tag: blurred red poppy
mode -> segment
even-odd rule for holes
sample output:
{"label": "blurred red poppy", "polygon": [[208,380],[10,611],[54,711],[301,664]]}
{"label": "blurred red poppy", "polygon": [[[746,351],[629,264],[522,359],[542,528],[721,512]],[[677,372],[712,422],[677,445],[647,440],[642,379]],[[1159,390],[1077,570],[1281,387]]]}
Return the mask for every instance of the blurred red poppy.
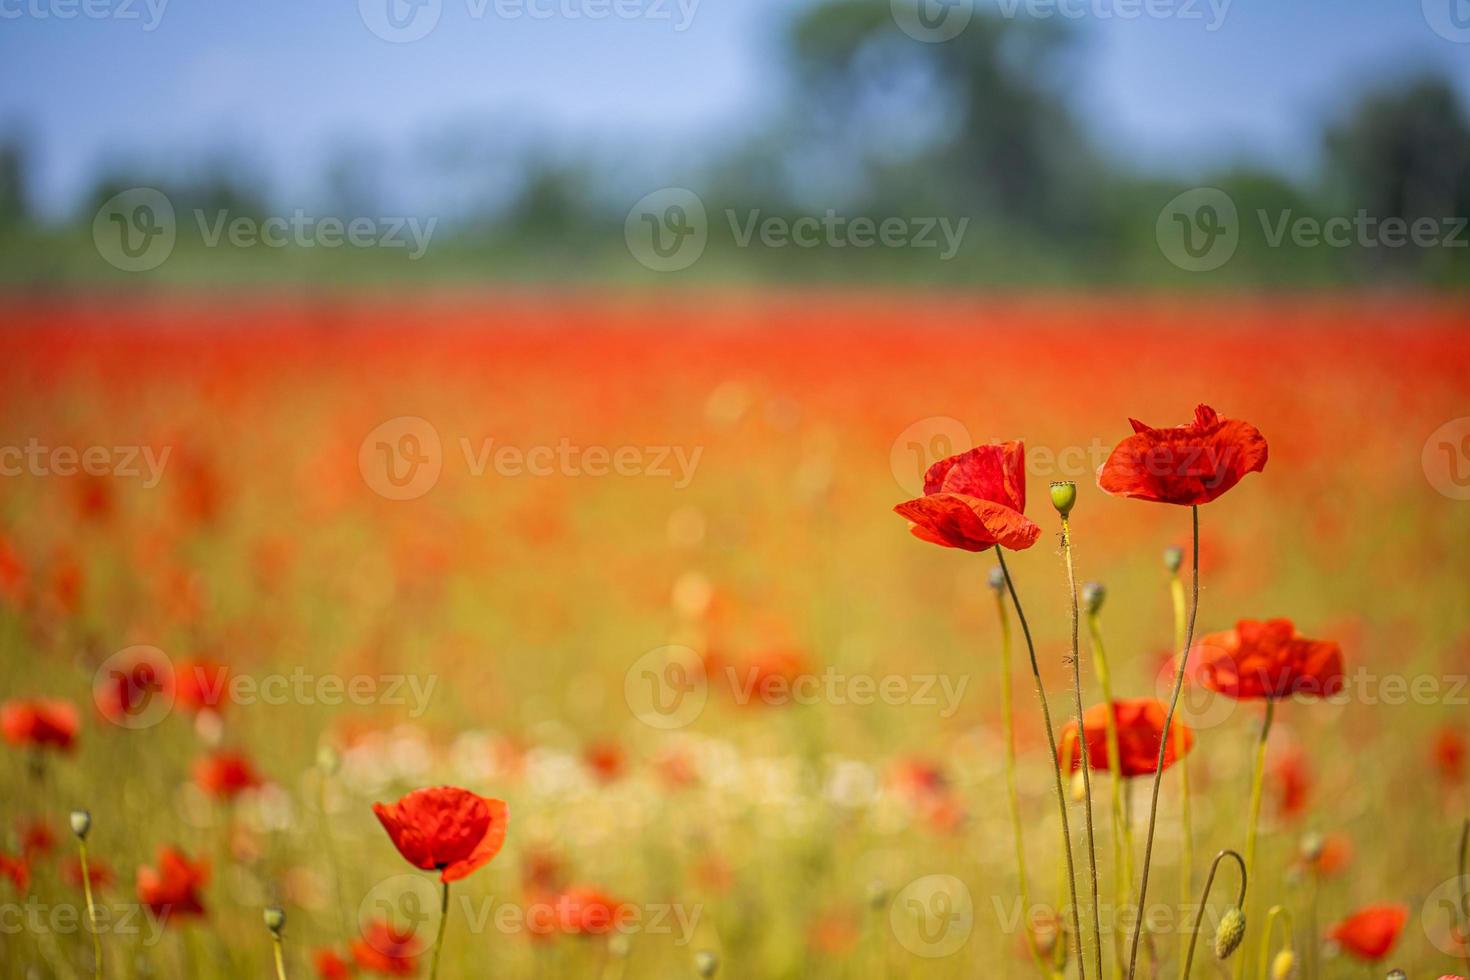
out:
{"label": "blurred red poppy", "polygon": [[1409,911],[1407,907],[1399,904],[1383,904],[1365,907],[1330,928],[1327,935],[1341,945],[1347,952],[1360,959],[1370,961],[1380,960],[1391,951],[1408,919]]}
{"label": "blurred red poppy", "polygon": [[22,851],[29,860],[39,856],[49,855],[55,849],[57,838],[49,824],[43,818],[20,822],[18,829]]}
{"label": "blurred red poppy", "polygon": [[1157,429],[1130,418],[1134,433],[1118,444],[1098,472],[1098,485],[1107,493],[1130,498],[1181,505],[1197,505],[1211,502],[1235,486],[1248,473],[1261,471],[1267,462],[1268,446],[1262,434],[1248,423],[1219,416],[1211,407],[1202,404],[1196,407],[1194,422],[1179,427]]}
{"label": "blurred red poppy", "polygon": [[[92,857],[87,863],[87,876],[93,889],[109,888],[116,881],[110,866]],[[83,888],[83,878],[80,857],[73,856],[61,864],[60,875],[63,882],[76,888]]]}
{"label": "blurred red poppy", "polygon": [[432,787],[413,791],[391,805],[374,803],[373,810],[401,855],[417,868],[441,871],[441,880],[446,883],[462,879],[494,858],[504,843],[508,818],[507,806],[502,800],[482,798],[466,790],[454,787]]}
{"label": "blurred red poppy", "polygon": [[107,673],[98,677],[94,685],[94,700],[98,712],[104,719],[122,727],[129,727],[153,705],[155,697],[169,698],[173,696],[174,676],[172,665],[161,653],[141,652],[122,664],[109,667]]}
{"label": "blurred red poppy", "polygon": [[558,925],[563,932],[577,934],[596,935],[607,934],[620,927],[635,915],[635,910],[625,902],[611,896],[597,888],[588,886],[573,886],[556,897],[555,905]]}
{"label": "blurred red poppy", "polygon": [[30,881],[30,871],[28,862],[22,857],[0,854],[0,878],[8,879],[19,893],[23,895],[28,893]]}
{"label": "blurred red poppy", "polygon": [[1463,782],[1465,777],[1465,763],[1467,752],[1465,737],[1457,727],[1447,725],[1438,731],[1433,741],[1433,758],[1435,766],[1444,782],[1453,786]]}
{"label": "blurred red poppy", "polygon": [[136,889],[139,900],[161,921],[168,922],[175,916],[202,916],[205,910],[200,890],[208,883],[210,872],[208,859],[191,862],[185,853],[175,847],[163,845],[157,851],[156,868],[143,866],[137,872]]}
{"label": "blurred red poppy", "polygon": [[[1119,771],[1124,778],[1153,774],[1157,770],[1160,747],[1168,706],[1155,698],[1113,700],[1113,709],[1119,753]],[[1107,707],[1103,703],[1088,707],[1083,716],[1090,769],[1097,771],[1110,771],[1107,735]],[[1164,763],[1165,770],[1191,749],[1194,742],[1193,731],[1176,719],[1173,724]],[[1077,749],[1078,725],[1075,718],[1062,727],[1059,738],[1058,753],[1060,759],[1070,759],[1073,772],[1080,768],[1081,752]]]}
{"label": "blurred red poppy", "polygon": [[320,980],[346,980],[351,974],[351,968],[348,962],[334,950],[327,947],[315,949],[312,954],[312,961],[315,973]]}
{"label": "blurred red poppy", "polygon": [[56,699],[33,699],[8,701],[0,709],[0,727],[8,744],[19,747],[50,748],[65,752],[70,751],[74,746],[79,725],[77,709],[68,702]]}
{"label": "blurred red poppy", "polygon": [[1306,810],[1312,786],[1312,776],[1305,753],[1293,746],[1284,750],[1275,757],[1272,766],[1272,775],[1278,791],[1279,811],[1282,818],[1289,819],[1299,816]]}
{"label": "blurred red poppy", "polygon": [[198,658],[179,662],[174,673],[175,704],[184,710],[196,713],[207,709],[218,711],[224,706],[229,685],[230,673],[228,667],[205,659]]}
{"label": "blurred red poppy", "polygon": [[590,744],[584,751],[584,761],[600,782],[611,782],[623,775],[625,768],[625,756],[620,746],[610,740]]}
{"label": "blurred red poppy", "polygon": [[996,545],[1019,551],[1033,546],[1040,534],[1040,527],[1025,517],[1025,452],[1021,442],[983,445],[937,462],[925,473],[924,496],[896,505],[895,512],[911,521],[910,530],[917,538],[944,546],[980,553]]}
{"label": "blurred red poppy", "polygon": [[423,951],[423,945],[415,936],[413,927],[399,927],[385,920],[378,919],[371,922],[363,931],[362,937],[352,942],[351,947],[352,957],[358,967],[367,971],[393,976],[406,976],[415,973],[416,959]]}
{"label": "blurred red poppy", "polygon": [[1344,681],[1341,649],[1336,642],[1307,639],[1299,634],[1289,619],[1282,618],[1265,621],[1240,620],[1234,629],[1204,636],[1191,650],[1195,657],[1190,674],[1197,682],[1218,693],[1237,699],[1280,699],[1298,695],[1325,697],[1340,692]]}
{"label": "blurred red poppy", "polygon": [[232,801],[245,791],[259,787],[263,780],[249,759],[243,753],[227,750],[220,750],[201,757],[194,765],[194,778],[197,785],[209,795],[221,800]]}

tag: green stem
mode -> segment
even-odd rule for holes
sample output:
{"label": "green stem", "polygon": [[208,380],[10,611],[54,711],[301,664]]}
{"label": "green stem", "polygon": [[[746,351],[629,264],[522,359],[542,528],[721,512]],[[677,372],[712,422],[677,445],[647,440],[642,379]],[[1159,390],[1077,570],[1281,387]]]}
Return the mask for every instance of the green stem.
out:
{"label": "green stem", "polygon": [[[1181,882],[1180,893],[1180,903],[1187,903],[1192,893],[1192,876],[1193,858],[1190,771],[1189,753],[1180,756],[1176,762],[1180,774],[1181,806],[1180,814],[1182,835],[1180,873]],[[1183,583],[1176,571],[1171,576],[1171,597],[1174,614],[1174,639],[1176,649],[1183,648],[1185,640],[1186,601]]]}
{"label": "green stem", "polygon": [[436,980],[441,951],[446,928],[449,906],[449,882],[442,882],[441,915],[431,959],[431,968],[428,980]]}
{"label": "green stem", "polygon": [[1022,923],[1028,948],[1044,976],[1052,973],[1038,946],[1030,924],[1031,906],[1016,774],[1016,760],[1011,661],[1012,651],[1012,635],[1003,597],[997,591],[996,602],[1001,629],[1002,710],[1006,737],[1006,777],[1009,806],[1013,829],[1020,897],[1022,904]]}
{"label": "green stem", "polygon": [[[1089,633],[1093,649],[1095,666],[1105,703],[1108,707],[1106,722],[1106,739],[1111,786],[1115,875],[1117,880],[1116,895],[1119,911],[1125,906],[1132,886],[1132,838],[1123,796],[1124,782],[1121,771],[1121,759],[1109,666],[1097,614],[1089,611],[1087,618]],[[1115,974],[1121,978],[1124,936],[1117,932]]]}
{"label": "green stem", "polygon": [[1237,906],[1243,911],[1245,895],[1249,879],[1245,863],[1237,852],[1228,849],[1218,852],[1211,864],[1210,871],[1199,900],[1187,955],[1184,962],[1184,973],[1188,976],[1193,960],[1205,910],[1220,861],[1227,856],[1234,858],[1241,870],[1241,882]]}
{"label": "green stem", "polygon": [[997,544],[995,553],[1025,638],[1036,691],[1042,715],[1054,772],[1054,782],[1060,820],[1071,900],[1075,950],[1077,956],[1079,980],[1085,980],[1086,975],[1082,957],[1082,934],[1079,902],[1077,897],[1075,868],[1070,843],[1070,830],[1065,793],[1053,726],[1030,630],[1005,561],[1002,548]]}
{"label": "green stem", "polygon": [[1470,818],[1463,825],[1459,848],[1459,879],[1461,891],[1461,909],[1466,919],[1462,938],[1465,942],[1465,955],[1467,968],[1470,968]]}
{"label": "green stem", "polygon": [[103,973],[101,945],[98,931],[94,901],[89,872],[87,849],[85,838],[78,837],[80,868],[87,910],[89,931],[91,935],[94,957],[94,980],[101,980]]}
{"label": "green stem", "polygon": [[[1069,521],[1064,515],[1061,521],[1061,543],[1066,563],[1071,609],[1071,662],[1080,751],[1080,768],[1083,775],[1086,837],[1092,890],[1093,924],[1095,943],[1094,970],[1097,977],[1101,980],[1103,973],[1102,955],[1103,939],[1100,920],[1099,880],[1097,867],[1088,745],[1086,735],[1080,665],[1078,596],[1077,591],[1074,560]],[[1110,702],[1107,713],[1111,715]]]}
{"label": "green stem", "polygon": [[282,941],[280,935],[273,935],[274,959],[277,980],[286,980],[283,955]]}
{"label": "green stem", "polygon": [[[1263,790],[1267,743],[1274,716],[1274,699],[1267,699],[1266,704],[1265,715],[1257,747],[1252,780],[1249,818],[1247,828],[1246,855],[1246,874],[1254,872],[1259,818],[1263,799]],[[1244,957],[1236,965],[1234,975],[1236,980],[1240,980],[1244,973]]]}
{"label": "green stem", "polygon": [[1139,925],[1134,931],[1129,960],[1128,980],[1134,980],[1139,940],[1143,930],[1144,913],[1156,824],[1159,794],[1170,738],[1173,734],[1173,720],[1185,675],[1197,618],[1199,589],[1199,518],[1197,505],[1191,507],[1193,551],[1192,558],[1192,600],[1185,640],[1180,656],[1165,722],[1153,783],[1138,903]]}
{"label": "green stem", "polygon": [[1293,930],[1291,914],[1284,906],[1274,904],[1268,912],[1265,927],[1260,946],[1258,961],[1258,976],[1264,980],[1269,976],[1271,956],[1271,939],[1273,932],[1273,927],[1278,918],[1284,919],[1287,939],[1289,948],[1293,935]]}

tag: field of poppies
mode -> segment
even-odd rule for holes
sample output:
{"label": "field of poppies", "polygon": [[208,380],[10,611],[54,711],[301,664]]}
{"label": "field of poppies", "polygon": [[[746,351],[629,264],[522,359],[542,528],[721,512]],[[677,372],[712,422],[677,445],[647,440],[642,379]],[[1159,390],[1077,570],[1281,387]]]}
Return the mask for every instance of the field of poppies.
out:
{"label": "field of poppies", "polygon": [[1470,710],[1470,305],[1404,296],[991,296],[959,293],[525,292],[377,297],[186,293],[0,297],[0,682],[0,978],[483,977],[695,978],[1030,977],[1435,978],[1470,974]]}

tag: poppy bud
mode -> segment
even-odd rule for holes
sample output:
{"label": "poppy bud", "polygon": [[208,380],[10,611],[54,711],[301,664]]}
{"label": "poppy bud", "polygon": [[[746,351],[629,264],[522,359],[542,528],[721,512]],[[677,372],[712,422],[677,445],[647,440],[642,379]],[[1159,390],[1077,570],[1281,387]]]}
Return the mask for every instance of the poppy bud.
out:
{"label": "poppy bud", "polygon": [[1101,583],[1091,582],[1085,584],[1082,590],[1082,599],[1085,610],[1090,616],[1098,613],[1106,597],[1106,589]]}
{"label": "poppy bud", "polygon": [[991,589],[998,593],[1002,592],[1005,588],[1005,574],[998,566],[989,573],[988,583]]}
{"label": "poppy bud", "polygon": [[275,936],[279,937],[286,923],[286,917],[284,912],[279,906],[271,906],[264,909],[263,918],[267,929]]}
{"label": "poppy bud", "polygon": [[1050,493],[1052,502],[1055,508],[1063,518],[1067,518],[1076,502],[1077,488],[1075,483],[1059,481],[1050,483]]}
{"label": "poppy bud", "polygon": [[90,830],[91,824],[91,816],[89,811],[79,809],[71,812],[70,817],[70,825],[73,832],[80,840],[85,840]]}
{"label": "poppy bud", "polygon": [[706,950],[698,951],[694,957],[696,969],[700,977],[708,979],[715,976],[719,968],[719,958],[714,952]]}
{"label": "poppy bud", "polygon": [[1305,861],[1313,864],[1321,857],[1324,847],[1324,839],[1319,833],[1310,832],[1303,836],[1300,845],[1301,854]]}
{"label": "poppy bud", "polygon": [[1178,573],[1182,566],[1183,558],[1183,550],[1176,546],[1172,546],[1165,549],[1164,554],[1164,562],[1166,567],[1170,573]]}
{"label": "poppy bud", "polygon": [[1387,980],[1407,980],[1407,975],[1402,969],[1392,969],[1387,975]]}
{"label": "poppy bud", "polygon": [[1225,914],[1218,925],[1215,941],[1215,953],[1218,960],[1225,960],[1238,948],[1244,936],[1246,923],[1242,912],[1237,908],[1231,907]]}
{"label": "poppy bud", "polygon": [[1086,783],[1084,775],[1080,769],[1071,776],[1071,795],[1074,802],[1083,802],[1086,798]]}
{"label": "poppy bud", "polygon": [[1270,974],[1271,980],[1291,980],[1296,974],[1296,963],[1294,952],[1289,949],[1283,949],[1277,953],[1273,960]]}

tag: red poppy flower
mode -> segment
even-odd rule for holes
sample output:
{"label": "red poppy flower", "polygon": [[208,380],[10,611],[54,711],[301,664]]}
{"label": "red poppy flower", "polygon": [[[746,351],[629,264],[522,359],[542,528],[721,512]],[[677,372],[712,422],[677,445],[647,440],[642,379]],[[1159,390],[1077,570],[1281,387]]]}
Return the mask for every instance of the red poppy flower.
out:
{"label": "red poppy flower", "polygon": [[[1153,774],[1156,770],[1168,706],[1156,699],[1115,699],[1112,706],[1120,759],[1119,770],[1122,777],[1127,778]],[[1102,703],[1088,708],[1082,717],[1086,730],[1089,765],[1094,771],[1110,771],[1107,735],[1107,707]],[[1191,729],[1175,719],[1163,765],[1167,769],[1192,748],[1194,737]],[[1072,771],[1079,770],[1081,753],[1077,747],[1078,722],[1074,719],[1062,727],[1058,748],[1059,759],[1070,758]]]}
{"label": "red poppy flower", "polygon": [[11,700],[0,707],[0,727],[7,743],[20,747],[51,748],[68,753],[74,746],[79,724],[78,714],[74,706],[66,701],[53,699]]}
{"label": "red poppy flower", "polygon": [[925,474],[924,496],[896,505],[895,512],[911,521],[910,530],[917,538],[944,546],[980,553],[997,544],[1018,551],[1033,546],[1040,534],[1040,527],[1025,517],[1025,464],[1023,443],[1007,442],[1000,444],[984,445],[935,463]]}
{"label": "red poppy flower", "polygon": [[[92,857],[87,864],[87,876],[93,889],[109,888],[116,881],[110,866]],[[67,884],[79,889],[83,887],[83,876],[80,858],[73,856],[60,866],[60,878]]]}
{"label": "red poppy flower", "polygon": [[1433,745],[1433,756],[1436,767],[1445,783],[1452,785],[1462,782],[1465,777],[1465,762],[1467,754],[1466,740],[1457,727],[1445,726],[1439,730],[1435,737]]}
{"label": "red poppy flower", "polygon": [[194,780],[208,794],[218,799],[232,801],[245,791],[259,787],[263,781],[256,769],[247,757],[240,752],[221,750],[202,757],[194,764]]}
{"label": "red poppy flower", "polygon": [[210,872],[209,862],[206,858],[192,863],[180,849],[166,845],[158,848],[156,869],[145,866],[138,868],[136,886],[138,898],[161,921],[167,922],[174,916],[202,916],[205,911],[200,890],[208,883]]}
{"label": "red poppy flower", "polygon": [[508,819],[507,805],[501,800],[482,798],[466,790],[453,787],[437,787],[415,790],[391,805],[374,803],[374,812],[402,856],[417,868],[441,871],[441,880],[446,883],[462,879],[494,858],[503,845]]}
{"label": "red poppy flower", "polygon": [[175,703],[184,710],[196,713],[207,709],[218,711],[223,707],[228,689],[230,674],[227,666],[202,659],[193,659],[179,663],[174,673],[175,687]]}
{"label": "red poppy flower", "polygon": [[362,937],[352,942],[351,947],[352,957],[359,968],[372,972],[393,976],[410,976],[415,970],[417,957],[423,952],[423,944],[415,937],[413,928],[396,926],[385,920],[373,920],[364,930]]}
{"label": "red poppy flower", "polygon": [[54,851],[57,841],[56,835],[48,823],[41,819],[20,822],[18,829],[22,851],[28,859],[48,855]]}
{"label": "red poppy flower", "polygon": [[1290,620],[1282,618],[1263,622],[1242,619],[1233,630],[1205,635],[1192,649],[1193,662],[1191,672],[1196,681],[1216,692],[1237,699],[1281,699],[1295,695],[1330,696],[1341,691],[1344,680],[1341,650],[1337,642],[1306,639],[1299,634]]}
{"label": "red poppy flower", "polygon": [[104,719],[122,727],[128,727],[148,710],[156,697],[173,697],[174,675],[171,663],[163,656],[144,653],[131,658],[124,665],[111,667],[106,675],[98,677],[93,688],[94,699],[98,712]]}
{"label": "red poppy flower", "polygon": [[1380,960],[1391,951],[1408,919],[1409,911],[1406,906],[1398,904],[1384,904],[1365,907],[1333,926],[1328,932],[1329,937],[1337,942],[1348,952],[1360,959],[1370,961]]}
{"label": "red poppy flower", "polygon": [[593,887],[574,885],[556,898],[557,921],[562,931],[568,933],[592,935],[607,934],[620,927],[636,913],[628,904]]}
{"label": "red poppy flower", "polygon": [[1272,767],[1272,775],[1278,791],[1279,813],[1286,820],[1300,815],[1306,810],[1313,783],[1311,772],[1306,755],[1298,748],[1290,747],[1275,757]]}
{"label": "red poppy flower", "polygon": [[584,751],[584,761],[600,782],[611,782],[623,775],[626,765],[625,757],[621,748],[615,742],[605,741],[588,745]]}
{"label": "red poppy flower", "polygon": [[28,862],[22,857],[0,854],[0,878],[8,879],[19,893],[23,895],[28,894],[30,879],[30,871]]}
{"label": "red poppy flower", "polygon": [[347,961],[334,950],[327,947],[315,949],[312,955],[313,967],[319,980],[347,980],[351,974],[351,969]]}
{"label": "red poppy flower", "polygon": [[1197,406],[1193,423],[1172,428],[1156,429],[1130,418],[1135,433],[1118,444],[1098,472],[1098,485],[1109,494],[1150,501],[1182,505],[1200,505],[1214,500],[1236,485],[1247,473],[1261,471],[1267,462],[1268,446],[1260,431],[1245,422],[1221,417],[1208,405]]}

